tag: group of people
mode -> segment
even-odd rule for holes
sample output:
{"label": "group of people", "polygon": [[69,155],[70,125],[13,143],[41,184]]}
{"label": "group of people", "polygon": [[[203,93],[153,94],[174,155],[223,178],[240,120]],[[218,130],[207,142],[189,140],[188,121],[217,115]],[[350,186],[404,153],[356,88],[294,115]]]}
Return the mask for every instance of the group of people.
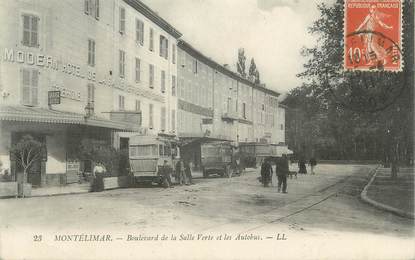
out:
{"label": "group of people", "polygon": [[[278,181],[277,185],[278,189],[278,192],[287,193],[287,177],[290,173],[289,166],[289,160],[285,154],[280,157],[269,157],[265,158],[261,166],[261,181],[264,187],[268,187],[270,182],[272,184],[272,179],[274,175],[273,173],[272,164],[275,164],[276,168],[276,174]],[[300,159],[298,162],[298,169],[299,167],[298,173],[305,174],[307,173],[306,163],[305,159]],[[309,161],[310,168],[311,170],[311,174],[314,175],[315,173],[314,171],[317,164],[316,158],[312,157]]]}
{"label": "group of people", "polygon": [[278,192],[287,193],[287,176],[289,173],[289,166],[288,159],[286,155],[283,155],[283,156],[279,158],[274,157],[267,157],[262,164],[261,169],[261,180],[264,186],[264,187],[268,187],[270,182],[271,183],[272,183],[273,171],[272,167],[272,163],[276,165],[276,174],[278,181],[277,185],[278,189]]}
{"label": "group of people", "polygon": [[[175,167],[175,172],[174,176],[175,178],[175,182],[179,185],[192,185],[193,181],[191,169],[191,163],[187,161],[182,161],[184,160],[180,159],[176,162]],[[168,161],[166,160],[165,160],[163,165],[160,170],[160,174],[162,178],[162,183],[165,188],[171,187],[172,188],[173,186],[172,177],[173,171],[172,173],[172,168],[168,165]]]}
{"label": "group of people", "polygon": [[[303,174],[307,174],[306,161],[304,158],[300,158],[298,162],[298,166],[299,170],[298,173]],[[313,156],[309,161],[310,170],[312,175],[316,174],[315,173],[314,171],[317,164],[317,162],[315,158]]]}

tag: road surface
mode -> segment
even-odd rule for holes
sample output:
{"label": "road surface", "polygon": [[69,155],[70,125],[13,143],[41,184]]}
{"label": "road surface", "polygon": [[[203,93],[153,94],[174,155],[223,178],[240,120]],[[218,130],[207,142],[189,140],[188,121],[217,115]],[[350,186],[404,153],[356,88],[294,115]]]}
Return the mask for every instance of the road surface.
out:
{"label": "road surface", "polygon": [[[415,256],[413,244],[414,240],[413,220],[406,219],[376,209],[362,202],[358,197],[375,166],[331,165],[319,165],[316,175],[301,175],[288,181],[288,194],[278,193],[276,187],[263,188],[256,178],[260,175],[257,171],[250,171],[241,176],[230,179],[224,178],[195,178],[195,185],[164,189],[157,187],[126,189],[76,195],[0,200],[1,219],[0,224],[0,253],[7,255],[4,247],[14,241],[23,242],[29,252],[37,253],[39,249],[56,246],[56,236],[79,234],[109,234],[113,241],[108,248],[128,246],[151,248],[161,241],[143,242],[164,234],[170,242],[173,236],[182,243],[196,242],[194,249],[200,247],[196,254],[179,255],[183,259],[209,254],[212,259],[234,257],[238,255],[237,259],[252,259],[261,255],[263,259],[273,258],[277,255],[297,259],[308,259],[324,257],[350,259],[356,258],[405,259]],[[172,253],[181,254],[180,247],[168,243],[163,245]],[[81,247],[77,244],[61,241],[66,247],[76,251]],[[33,246],[34,235],[42,235],[41,246]],[[103,250],[103,256],[111,258],[118,256],[114,250],[108,251]],[[151,256],[157,257],[158,252],[167,260],[170,256],[156,250]],[[213,246],[219,250],[209,250]],[[228,251],[233,248],[239,251]]]}

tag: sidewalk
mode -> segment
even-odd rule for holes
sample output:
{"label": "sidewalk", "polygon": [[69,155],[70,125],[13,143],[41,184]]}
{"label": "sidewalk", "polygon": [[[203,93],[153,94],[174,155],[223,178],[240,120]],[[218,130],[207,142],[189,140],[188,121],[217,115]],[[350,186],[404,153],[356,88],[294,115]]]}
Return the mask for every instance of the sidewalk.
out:
{"label": "sidewalk", "polygon": [[362,199],[376,207],[389,211],[401,216],[409,218],[414,218],[414,168],[400,168],[397,181],[390,178],[390,168],[379,167],[370,181],[361,194]]}
{"label": "sidewalk", "polygon": [[90,188],[90,184],[88,183],[79,184],[75,183],[76,184],[71,184],[63,186],[45,187],[32,189],[31,193],[31,197],[48,196],[52,196],[70,194],[74,194],[85,193],[89,192]]}

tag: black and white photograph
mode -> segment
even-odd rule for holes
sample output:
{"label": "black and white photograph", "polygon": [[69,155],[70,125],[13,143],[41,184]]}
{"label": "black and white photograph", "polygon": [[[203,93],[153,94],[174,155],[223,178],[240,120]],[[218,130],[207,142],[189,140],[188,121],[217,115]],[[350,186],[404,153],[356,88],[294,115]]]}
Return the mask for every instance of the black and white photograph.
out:
{"label": "black and white photograph", "polygon": [[415,259],[414,186],[414,115],[415,33],[413,0],[0,0],[0,260],[121,259],[237,260],[298,259],[403,259]]}

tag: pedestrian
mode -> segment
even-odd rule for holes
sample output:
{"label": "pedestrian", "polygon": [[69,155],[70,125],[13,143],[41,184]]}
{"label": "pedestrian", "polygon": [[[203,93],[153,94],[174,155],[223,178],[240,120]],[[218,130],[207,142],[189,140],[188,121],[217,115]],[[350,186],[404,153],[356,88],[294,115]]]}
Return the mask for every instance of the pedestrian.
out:
{"label": "pedestrian", "polygon": [[298,162],[298,166],[299,170],[298,173],[303,174],[307,174],[306,163],[305,159],[302,157],[301,157]]}
{"label": "pedestrian", "polygon": [[276,169],[277,173],[278,181],[278,192],[281,192],[281,187],[282,189],[282,193],[287,193],[287,175],[289,174],[289,170],[288,159],[286,155],[284,153],[281,158],[279,158]]}
{"label": "pedestrian", "polygon": [[272,175],[272,168],[270,163],[269,162],[269,158],[265,158],[261,166],[261,174],[262,182],[264,186],[264,187],[268,187],[269,182]]}
{"label": "pedestrian", "polygon": [[97,162],[93,170],[93,185],[92,190],[96,192],[99,192],[104,190],[104,182],[103,180],[106,169],[102,162]]}
{"label": "pedestrian", "polygon": [[192,177],[191,166],[191,162],[190,162],[186,160],[184,164],[184,168],[186,180],[185,184],[187,185],[191,185],[193,184]]}
{"label": "pedestrian", "polygon": [[171,178],[171,174],[172,170],[170,166],[168,165],[168,161],[166,160],[165,159],[163,165],[160,170],[161,181],[164,188],[168,188],[169,187],[173,188],[173,184]]}
{"label": "pedestrian", "polygon": [[181,158],[178,158],[178,160],[175,166],[176,180],[176,181],[179,185],[183,185],[184,183],[184,167],[183,162]]}
{"label": "pedestrian", "polygon": [[311,174],[313,175],[315,174],[314,170],[317,164],[317,162],[315,158],[313,157],[309,160],[309,164],[311,169]]}

